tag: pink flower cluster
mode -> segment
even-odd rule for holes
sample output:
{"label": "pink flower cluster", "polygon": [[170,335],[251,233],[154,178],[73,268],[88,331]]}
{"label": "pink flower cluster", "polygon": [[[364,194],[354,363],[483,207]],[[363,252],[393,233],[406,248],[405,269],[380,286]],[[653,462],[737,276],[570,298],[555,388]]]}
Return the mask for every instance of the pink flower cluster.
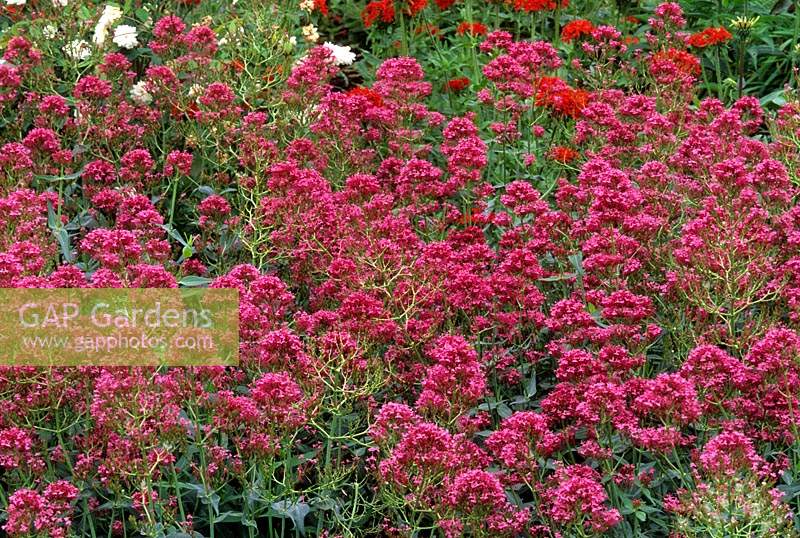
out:
{"label": "pink flower cluster", "polygon": [[[686,19],[678,4],[657,7],[639,53],[612,26],[595,27],[572,52],[575,61],[565,66],[560,49],[545,41],[518,41],[502,29],[488,34],[474,54],[477,93],[446,115],[434,109],[435,87],[419,60],[404,55],[381,63],[372,83],[342,90],[336,58],[329,47],[312,47],[277,79],[279,69],[256,81],[223,76],[229,59],[211,27],[170,15],[155,21],[149,36],[150,63],[115,52],[77,76],[63,96],[38,85],[47,58],[24,36],[9,39],[0,70],[0,111],[10,119],[0,161],[0,287],[163,288],[200,285],[239,290],[240,365],[235,368],[0,368],[0,481],[8,491],[4,532],[65,536],[89,519],[110,534],[205,531],[217,521],[239,518],[254,533],[265,527],[259,518],[282,518],[286,524],[338,533],[346,516],[390,536],[591,536],[625,532],[644,522],[691,529],[709,502],[741,503],[746,489],[764,486],[755,497],[785,523],[798,499],[785,501],[774,486],[796,456],[800,418],[800,193],[798,189],[800,105],[794,100],[773,116],[749,95],[729,104],[697,94],[698,61],[681,38]],[[626,77],[637,82],[626,88],[608,82]]]}

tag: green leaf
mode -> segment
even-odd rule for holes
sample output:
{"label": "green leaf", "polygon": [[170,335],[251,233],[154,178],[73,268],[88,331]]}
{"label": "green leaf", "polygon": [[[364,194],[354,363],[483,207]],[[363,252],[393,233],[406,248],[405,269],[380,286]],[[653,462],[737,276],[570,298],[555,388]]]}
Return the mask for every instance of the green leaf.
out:
{"label": "green leaf", "polygon": [[294,524],[295,528],[299,531],[301,535],[305,536],[305,525],[304,521],[306,516],[310,512],[310,508],[308,504],[301,502],[295,502],[293,503],[287,500],[272,503],[271,508],[280,515],[291,519]]}
{"label": "green leaf", "polygon": [[70,264],[74,259],[74,254],[70,246],[69,232],[65,228],[61,227],[53,232],[57,239],[60,246],[61,251],[63,259]]}
{"label": "green leaf", "polygon": [[204,287],[208,285],[213,279],[193,275],[189,275],[180,280],[178,283],[180,287]]}
{"label": "green leaf", "polygon": [[243,516],[242,512],[237,512],[229,511],[221,514],[214,518],[214,523],[237,522],[243,522]]}
{"label": "green leaf", "polygon": [[47,202],[48,216],[48,226],[51,230],[55,230],[61,226],[61,223],[57,215],[54,210],[51,202]]}
{"label": "green leaf", "polygon": [[558,281],[569,280],[573,279],[578,275],[575,273],[564,273],[547,277],[539,278],[538,281],[543,282],[553,282]]}
{"label": "green leaf", "polygon": [[83,169],[71,174],[61,176],[51,175],[38,175],[34,178],[52,182],[63,181],[69,181],[74,180],[80,177],[83,172]]}
{"label": "green leaf", "polygon": [[166,231],[170,236],[184,246],[187,246],[188,242],[184,239],[178,231],[169,225],[160,225],[160,227]]}
{"label": "green leaf", "polygon": [[537,378],[535,370],[531,371],[531,376],[525,388],[525,395],[529,398],[533,396],[537,393]]}
{"label": "green leaf", "polygon": [[504,403],[502,403],[497,406],[497,411],[501,418],[507,418],[513,414],[513,412],[511,408],[507,405]]}

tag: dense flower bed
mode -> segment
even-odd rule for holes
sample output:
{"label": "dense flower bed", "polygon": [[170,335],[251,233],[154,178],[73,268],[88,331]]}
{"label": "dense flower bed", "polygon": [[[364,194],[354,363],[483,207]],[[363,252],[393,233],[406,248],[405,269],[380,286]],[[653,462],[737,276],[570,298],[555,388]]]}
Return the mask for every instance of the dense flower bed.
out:
{"label": "dense flower bed", "polygon": [[[708,82],[733,34],[722,25],[690,29],[678,3],[614,11],[616,25],[566,2],[372,1],[357,5],[357,23],[343,17],[343,6],[316,0],[293,5],[193,1],[111,4],[9,0],[4,7],[4,51],[0,71],[0,223],[0,286],[20,288],[94,288],[207,286],[240,290],[241,365],[236,368],[0,368],[0,526],[10,536],[558,536],[785,537],[797,535],[800,500],[800,231],[800,98],[787,86],[779,106],[765,110],[757,95]],[[396,56],[370,62],[368,50],[333,43],[344,20],[346,35],[368,47],[367,31],[401,31]],[[443,30],[426,23],[428,13],[451,26]],[[738,21],[738,40],[754,22]]]}

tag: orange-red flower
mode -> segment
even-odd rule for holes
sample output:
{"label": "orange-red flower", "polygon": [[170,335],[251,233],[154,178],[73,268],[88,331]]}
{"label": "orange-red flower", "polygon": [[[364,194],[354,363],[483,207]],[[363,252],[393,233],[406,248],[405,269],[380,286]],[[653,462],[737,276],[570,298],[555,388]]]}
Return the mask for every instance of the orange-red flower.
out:
{"label": "orange-red flower", "polygon": [[667,61],[673,64],[677,70],[686,75],[699,75],[701,72],[701,66],[698,58],[690,53],[682,50],[671,48],[666,50],[654,53],[651,58],[651,62],[660,61]]}
{"label": "orange-red flower", "polygon": [[479,22],[468,22],[466,21],[459,24],[456,31],[458,35],[462,35],[466,34],[474,36],[481,35],[485,35],[488,31],[487,27],[483,24]]}
{"label": "orange-red flower", "polygon": [[506,0],[506,2],[512,4],[513,8],[517,11],[534,12],[550,10],[556,10],[559,6],[563,8],[569,6],[569,0],[563,0],[559,3],[554,0]]}
{"label": "orange-red flower", "polygon": [[[364,23],[365,27],[370,28],[378,18],[385,23],[392,23],[395,18],[396,9],[394,0],[373,0],[362,10],[361,17]],[[404,0],[402,10],[402,12],[412,16],[422,11],[428,5],[428,0]]]}
{"label": "orange-red flower", "polygon": [[362,12],[361,17],[364,23],[365,27],[369,28],[378,19],[385,23],[390,23],[394,21],[395,15],[395,10],[393,0],[374,0],[367,5]]}
{"label": "orange-red flower", "polygon": [[451,6],[455,3],[455,0],[435,0],[435,2],[439,8],[441,10],[445,10]]}
{"label": "orange-red flower", "polygon": [[230,61],[228,65],[236,72],[241,72],[244,70],[244,66],[243,62],[237,59],[234,59]]}
{"label": "orange-red flower", "polygon": [[314,9],[326,16],[328,15],[328,11],[327,0],[314,0]]}
{"label": "orange-red flower", "polygon": [[563,146],[554,146],[550,151],[548,156],[553,160],[560,163],[565,164],[570,162],[576,159],[579,155],[577,151],[571,148]]}
{"label": "orange-red flower", "polygon": [[460,78],[452,79],[448,81],[446,85],[448,90],[455,92],[461,91],[467,88],[470,82],[469,78],[465,77]]}
{"label": "orange-red flower", "polygon": [[578,118],[581,112],[588,102],[590,95],[587,91],[570,87],[566,82],[556,77],[542,77],[538,82],[535,100],[535,105],[548,107],[560,114],[574,118]]}
{"label": "orange-red flower", "polygon": [[353,88],[347,92],[350,95],[360,95],[366,98],[375,106],[379,107],[383,105],[383,100],[380,94],[368,87],[356,86],[358,87]]}
{"label": "orange-red flower", "polygon": [[590,21],[583,19],[577,19],[579,20],[574,20],[566,24],[562,30],[561,35],[562,41],[569,42],[584,35],[589,35],[594,31],[595,27]]}
{"label": "orange-red flower", "polygon": [[408,8],[406,12],[411,15],[415,15],[421,11],[427,6],[428,0],[407,0]]}
{"label": "orange-red flower", "polygon": [[689,37],[688,44],[697,48],[703,48],[727,42],[732,39],[732,35],[725,27],[709,27]]}
{"label": "orange-red flower", "polygon": [[427,35],[433,37],[437,37],[442,38],[439,27],[428,23],[422,23],[416,27],[415,31],[415,35]]}

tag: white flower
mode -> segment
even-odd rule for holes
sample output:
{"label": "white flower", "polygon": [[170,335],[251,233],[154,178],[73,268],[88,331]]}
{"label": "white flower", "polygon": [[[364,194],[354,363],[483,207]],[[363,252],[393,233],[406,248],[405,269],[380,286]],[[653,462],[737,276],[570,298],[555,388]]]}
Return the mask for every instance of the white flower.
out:
{"label": "white flower", "polygon": [[315,43],[319,38],[319,34],[316,27],[312,24],[307,25],[301,28],[302,33],[305,40],[310,43]]}
{"label": "white flower", "polygon": [[43,36],[47,39],[51,39],[55,38],[58,32],[58,30],[56,26],[52,25],[47,25],[43,27],[42,32]]}
{"label": "white flower", "polygon": [[301,0],[299,4],[300,9],[310,13],[314,10],[314,0]]}
{"label": "white flower", "polygon": [[140,81],[133,85],[130,91],[130,96],[132,100],[136,103],[140,105],[149,105],[152,101],[152,95],[146,90],[146,81]]}
{"label": "white flower", "polygon": [[120,47],[126,49],[132,49],[139,45],[137,30],[135,27],[128,25],[120,25],[115,28],[113,39],[113,42]]}
{"label": "white flower", "polygon": [[190,88],[188,93],[189,97],[197,97],[201,95],[205,92],[205,88],[199,84],[193,84]]}
{"label": "white flower", "polygon": [[297,42],[296,36],[290,36],[288,41],[289,43],[292,47],[296,46]]}
{"label": "white flower", "polygon": [[92,52],[90,45],[84,40],[74,40],[65,46],[65,52],[67,56],[74,60],[84,60],[91,56]]}
{"label": "white flower", "polygon": [[122,17],[122,10],[118,7],[111,5],[106,5],[101,16],[96,25],[93,38],[94,43],[99,46],[104,44],[112,24]]}
{"label": "white flower", "polygon": [[65,7],[68,5],[68,0],[52,0],[52,2],[54,6]]}
{"label": "white flower", "polygon": [[17,5],[19,6],[24,5],[26,4],[26,0],[6,0],[6,4],[9,5]]}
{"label": "white flower", "polygon": [[101,15],[100,21],[106,21],[109,25],[114,22],[121,18],[123,14],[122,10],[118,7],[110,4],[105,6],[102,14]]}
{"label": "white flower", "polygon": [[340,46],[326,41],[323,46],[331,51],[336,64],[340,66],[345,65],[350,65],[356,60],[356,55],[351,51],[351,47],[347,46]]}

